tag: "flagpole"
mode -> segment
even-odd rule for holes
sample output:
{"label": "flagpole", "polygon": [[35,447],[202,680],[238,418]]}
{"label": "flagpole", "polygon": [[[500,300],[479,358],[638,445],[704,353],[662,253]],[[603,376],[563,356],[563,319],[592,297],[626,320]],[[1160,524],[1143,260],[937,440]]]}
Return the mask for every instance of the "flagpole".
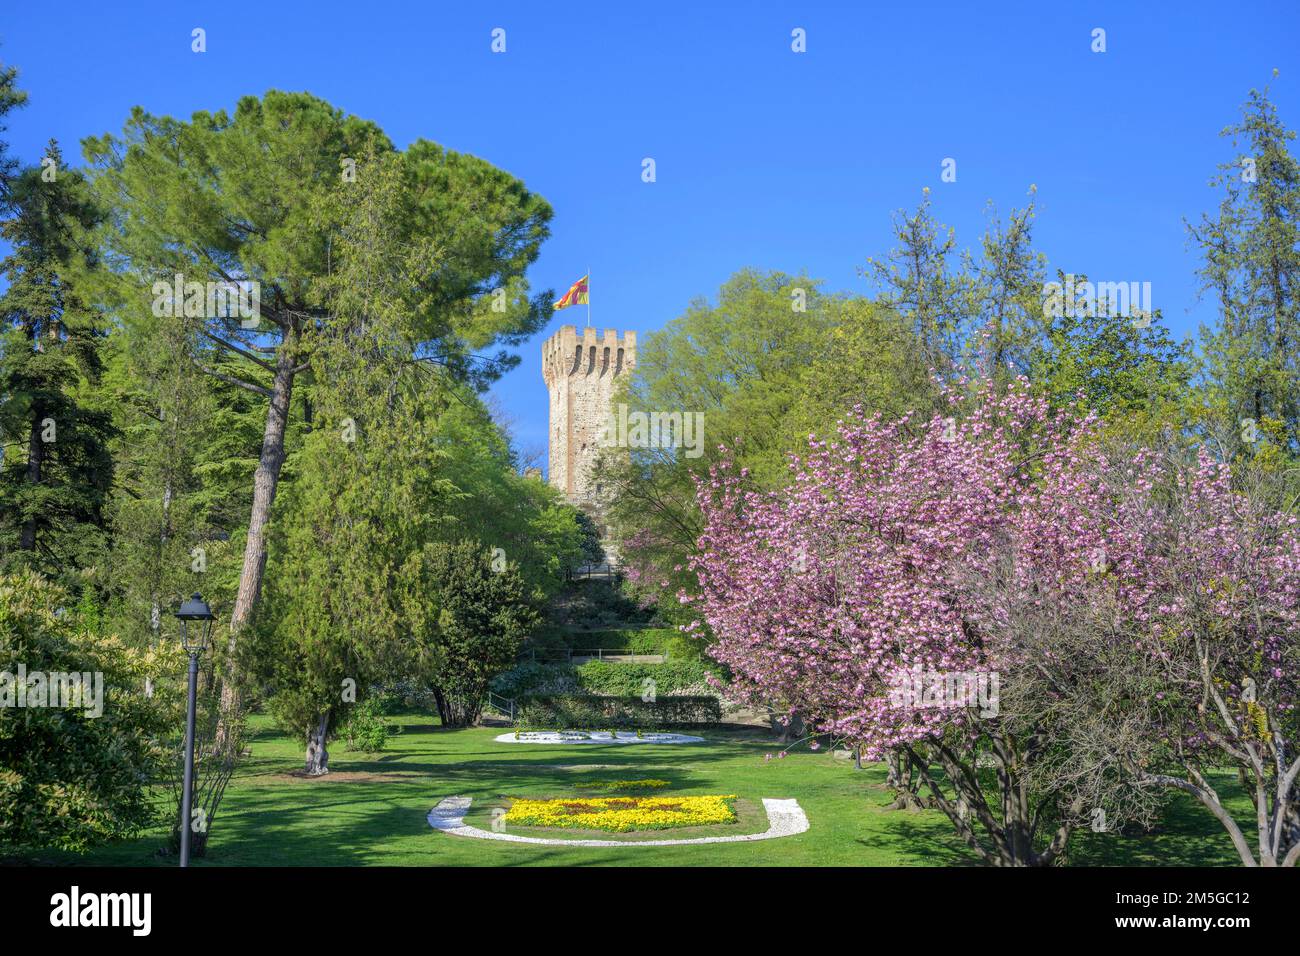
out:
{"label": "flagpole", "polygon": [[591,311],[590,308],[590,298],[591,272],[589,266],[587,277],[588,291],[587,314],[587,327],[590,328]]}

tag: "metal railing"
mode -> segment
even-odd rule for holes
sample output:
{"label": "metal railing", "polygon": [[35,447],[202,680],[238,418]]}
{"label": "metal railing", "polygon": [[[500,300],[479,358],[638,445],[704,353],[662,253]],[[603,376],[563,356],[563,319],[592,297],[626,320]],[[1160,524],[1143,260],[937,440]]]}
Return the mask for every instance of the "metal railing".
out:
{"label": "metal railing", "polygon": [[494,711],[513,722],[515,719],[516,703],[514,699],[502,697],[489,690],[482,706],[482,711]]}
{"label": "metal railing", "polygon": [[579,568],[569,569],[566,576],[569,581],[594,580],[600,580],[615,581],[623,575],[621,566],[605,563],[600,565],[585,565]]}
{"label": "metal railing", "polygon": [[572,664],[575,659],[609,661],[620,663],[661,663],[667,660],[667,655],[662,653],[650,654],[641,654],[617,648],[579,648],[539,652],[531,647],[522,655],[521,659],[544,663],[561,663]]}

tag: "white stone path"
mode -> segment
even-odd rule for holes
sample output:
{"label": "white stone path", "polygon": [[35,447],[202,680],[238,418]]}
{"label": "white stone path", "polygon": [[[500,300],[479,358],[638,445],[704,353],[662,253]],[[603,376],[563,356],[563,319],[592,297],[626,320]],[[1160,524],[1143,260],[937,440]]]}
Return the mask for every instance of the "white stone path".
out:
{"label": "white stone path", "polygon": [[695,743],[703,742],[704,738],[690,735],[662,732],[639,735],[633,732],[616,731],[612,733],[603,731],[585,732],[559,732],[545,731],[516,733],[512,731],[494,737],[495,742],[514,744],[576,745],[593,744],[613,744],[624,745],[647,744],[663,745]]}
{"label": "white stone path", "polygon": [[428,822],[433,828],[455,836],[552,846],[608,847],[664,846],[747,842],[789,836],[807,831],[810,825],[806,814],[795,799],[762,799],[769,821],[768,829],[760,833],[699,838],[635,841],[541,838],[494,832],[464,824],[464,816],[471,804],[471,797],[451,796],[441,800],[428,814]]}

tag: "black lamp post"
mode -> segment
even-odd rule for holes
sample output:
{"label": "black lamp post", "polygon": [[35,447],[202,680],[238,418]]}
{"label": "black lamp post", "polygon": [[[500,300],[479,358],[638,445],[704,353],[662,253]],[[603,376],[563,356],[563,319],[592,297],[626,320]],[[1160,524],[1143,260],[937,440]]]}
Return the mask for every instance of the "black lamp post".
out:
{"label": "black lamp post", "polygon": [[[189,866],[193,784],[194,745],[196,714],[197,657],[207,646],[213,615],[209,607],[196,591],[191,598],[183,603],[175,615],[180,621],[182,645],[189,654],[187,723],[186,727],[183,793],[180,827],[180,867]],[[189,627],[190,622],[194,622],[193,629]]]}

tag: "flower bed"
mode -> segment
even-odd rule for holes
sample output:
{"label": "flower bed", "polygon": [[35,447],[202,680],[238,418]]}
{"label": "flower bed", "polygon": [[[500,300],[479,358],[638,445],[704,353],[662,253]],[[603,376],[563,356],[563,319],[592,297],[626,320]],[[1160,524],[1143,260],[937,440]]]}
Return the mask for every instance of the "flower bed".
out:
{"label": "flower bed", "polygon": [[605,830],[613,832],[627,832],[637,830],[655,830],[732,823],[737,819],[733,804],[736,794],[722,795],[671,797],[621,797],[578,799],[536,800],[519,799],[515,801],[504,816],[506,824],[530,826]]}

